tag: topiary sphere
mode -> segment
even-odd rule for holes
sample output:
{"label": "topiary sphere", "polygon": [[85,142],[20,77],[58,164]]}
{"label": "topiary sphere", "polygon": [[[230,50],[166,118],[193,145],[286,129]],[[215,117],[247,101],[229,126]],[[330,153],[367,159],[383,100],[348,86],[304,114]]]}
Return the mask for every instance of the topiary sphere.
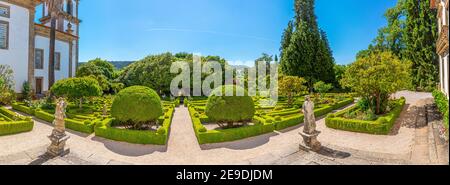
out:
{"label": "topiary sphere", "polygon": [[[239,86],[231,85],[226,85],[217,88],[211,92],[211,95],[209,96],[205,111],[210,120],[216,122],[235,122],[250,121],[253,119],[255,112],[255,107],[253,99],[249,96],[246,90]],[[225,92],[229,90],[233,91],[233,96],[226,96]],[[221,96],[216,96],[221,90],[222,92]],[[245,96],[235,96],[243,94]]]}
{"label": "topiary sphere", "polygon": [[159,95],[155,91],[148,87],[140,86],[134,86],[121,90],[116,96],[113,101],[111,109],[111,115],[116,119],[121,122],[127,122],[131,121],[135,123],[153,121],[157,120],[161,116],[163,115],[163,109],[161,101]]}

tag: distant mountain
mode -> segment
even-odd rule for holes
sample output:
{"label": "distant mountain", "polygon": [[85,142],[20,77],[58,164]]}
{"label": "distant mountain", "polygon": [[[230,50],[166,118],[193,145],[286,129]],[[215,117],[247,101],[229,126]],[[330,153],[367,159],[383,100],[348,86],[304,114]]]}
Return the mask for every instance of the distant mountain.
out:
{"label": "distant mountain", "polygon": [[114,65],[116,69],[120,69],[119,70],[124,68],[133,63],[135,62],[133,61],[109,61],[110,63]]}

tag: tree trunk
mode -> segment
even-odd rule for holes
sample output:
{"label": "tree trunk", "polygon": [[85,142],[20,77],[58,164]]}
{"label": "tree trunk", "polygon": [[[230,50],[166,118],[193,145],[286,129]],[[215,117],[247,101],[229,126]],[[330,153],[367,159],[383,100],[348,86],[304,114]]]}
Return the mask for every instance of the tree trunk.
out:
{"label": "tree trunk", "polygon": [[48,80],[48,88],[50,89],[55,82],[55,51],[56,33],[56,16],[51,16],[51,21],[50,40],[49,57]]}

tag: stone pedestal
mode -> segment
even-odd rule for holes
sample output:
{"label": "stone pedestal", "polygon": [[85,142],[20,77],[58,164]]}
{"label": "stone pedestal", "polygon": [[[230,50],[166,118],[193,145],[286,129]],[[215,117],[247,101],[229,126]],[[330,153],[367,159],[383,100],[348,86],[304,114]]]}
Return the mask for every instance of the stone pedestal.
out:
{"label": "stone pedestal", "polygon": [[300,144],[300,149],[301,149],[308,152],[310,151],[317,152],[321,149],[322,145],[321,144],[317,139],[318,135],[322,132],[318,131],[316,131],[312,134],[308,134],[303,132],[298,133],[302,136],[303,140]]}
{"label": "stone pedestal", "polygon": [[71,137],[67,136],[64,132],[57,131],[59,130],[54,129],[51,135],[47,137],[51,140],[51,144],[47,149],[47,153],[54,157],[61,156],[62,156],[69,153],[70,151],[70,149],[65,149],[66,141]]}

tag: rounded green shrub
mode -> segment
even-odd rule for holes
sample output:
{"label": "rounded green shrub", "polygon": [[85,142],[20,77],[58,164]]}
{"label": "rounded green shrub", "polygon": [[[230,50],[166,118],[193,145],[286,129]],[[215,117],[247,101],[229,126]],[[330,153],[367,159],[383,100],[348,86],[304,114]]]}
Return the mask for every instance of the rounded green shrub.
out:
{"label": "rounded green shrub", "polygon": [[207,132],[207,130],[204,126],[200,128],[199,129],[198,131],[202,133]]}
{"label": "rounded green shrub", "polygon": [[149,87],[139,86],[134,86],[121,90],[116,96],[113,101],[111,109],[111,115],[116,119],[121,122],[131,122],[135,123],[155,121],[161,116],[163,115],[163,109],[162,104],[160,98],[156,92]]}
{"label": "rounded green shrub", "polygon": [[158,134],[162,135],[166,133],[166,129],[162,127],[157,130],[157,134]]}
{"label": "rounded green shrub", "polygon": [[[241,87],[232,85],[227,85],[216,88],[212,91],[207,103],[205,111],[206,115],[214,122],[233,122],[250,121],[254,117],[255,111],[255,106],[252,98],[248,94],[246,90]],[[226,92],[231,92],[232,91],[234,96],[226,96]],[[236,96],[238,95],[244,95],[242,96]]]}
{"label": "rounded green shrub", "polygon": [[276,116],[275,119],[275,121],[282,121],[282,118],[280,116]]}

